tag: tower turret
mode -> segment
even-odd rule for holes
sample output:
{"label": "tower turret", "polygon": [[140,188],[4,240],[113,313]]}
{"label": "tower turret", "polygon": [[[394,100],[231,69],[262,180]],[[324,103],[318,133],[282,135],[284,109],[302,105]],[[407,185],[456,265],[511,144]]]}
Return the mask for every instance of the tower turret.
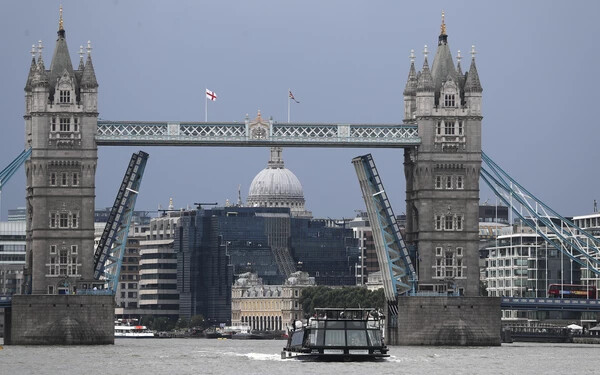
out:
{"label": "tower turret", "polygon": [[422,69],[418,78],[416,100],[416,117],[431,114],[434,104],[434,90],[435,88],[432,76],[429,68],[427,55],[429,53],[426,44],[423,52],[424,56],[424,60]]}
{"label": "tower turret", "polygon": [[414,50],[411,50],[410,59],[411,63],[410,65],[408,77],[404,92],[404,102],[405,106],[404,115],[404,122],[409,122],[413,121],[416,109],[416,102],[417,80],[417,75],[414,64],[415,59]]}
{"label": "tower turret", "polygon": [[474,115],[481,116],[482,92],[483,91],[478,74],[475,61],[475,47],[473,44],[471,51],[472,58],[470,67],[466,77],[464,88],[465,92],[465,100],[466,104],[469,109],[471,114]]}

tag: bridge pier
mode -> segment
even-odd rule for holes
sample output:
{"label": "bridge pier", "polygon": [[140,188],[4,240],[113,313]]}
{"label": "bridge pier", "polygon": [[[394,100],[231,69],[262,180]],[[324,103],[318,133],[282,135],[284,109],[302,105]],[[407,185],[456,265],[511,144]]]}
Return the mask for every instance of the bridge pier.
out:
{"label": "bridge pier", "polygon": [[396,332],[391,332],[387,339],[389,345],[467,346],[499,346],[501,342],[501,310],[499,297],[428,297],[413,296],[409,297],[398,297],[398,312]]}
{"label": "bridge pier", "polygon": [[4,345],[81,345],[114,344],[114,295],[14,295],[12,302],[12,306],[5,309],[5,320]]}

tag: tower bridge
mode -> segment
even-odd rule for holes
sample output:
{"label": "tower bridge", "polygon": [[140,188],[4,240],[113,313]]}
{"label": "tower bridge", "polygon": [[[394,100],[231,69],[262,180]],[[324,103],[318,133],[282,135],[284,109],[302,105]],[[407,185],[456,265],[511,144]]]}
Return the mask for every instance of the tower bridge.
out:
{"label": "tower bridge", "polygon": [[[443,20],[433,63],[430,68],[427,45],[421,70],[417,72],[413,51],[403,96],[403,122],[394,124],[376,124],[278,123],[259,114],[252,120],[247,116],[242,122],[214,123],[202,122],[108,121],[98,119],[98,88],[89,41],[86,54],[81,48],[78,67],[74,70],[68,50],[61,12],[57,41],[50,67],[46,70],[41,44],[32,49],[32,58],[25,88],[25,149],[32,152],[25,164],[26,174],[27,234],[26,241],[27,257],[26,274],[31,294],[69,294],[89,287],[93,280],[95,175],[98,159],[97,146],[201,146],[402,148],[404,153],[404,171],[406,179],[406,247],[415,250],[415,271],[418,276],[418,292],[448,293],[448,279],[453,280],[453,291],[467,298],[479,296],[479,235],[478,224],[479,186],[482,158],[481,142],[482,122],[482,88],[477,70],[474,45],[468,71],[463,74],[460,52],[455,63],[449,48],[445,24]],[[496,327],[478,319],[478,311],[499,311],[500,303],[488,310],[484,303],[472,303],[462,299],[457,304],[469,304],[472,310],[468,316],[485,331]],[[490,336],[471,343],[486,345],[496,340],[493,331]],[[413,322],[407,325],[435,328]],[[67,284],[58,282],[66,278],[72,281]],[[418,310],[419,303],[409,308]]]}

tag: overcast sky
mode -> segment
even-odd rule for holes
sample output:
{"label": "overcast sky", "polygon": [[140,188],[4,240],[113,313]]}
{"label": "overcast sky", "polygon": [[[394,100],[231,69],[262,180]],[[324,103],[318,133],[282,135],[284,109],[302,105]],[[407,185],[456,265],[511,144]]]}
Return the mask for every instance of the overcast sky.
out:
{"label": "overcast sky", "polygon": [[[422,49],[426,43],[434,56],[439,31],[441,10],[445,10],[448,38],[454,57],[459,48],[466,57],[472,44],[476,45],[478,70],[483,87],[483,150],[533,193],[564,215],[591,214],[594,199],[600,200],[600,129],[598,118],[600,78],[595,71],[599,60],[598,35],[599,1],[410,1],[146,1],[63,1],[66,36],[73,63],[77,67],[79,46],[91,40],[99,90],[99,110],[102,120],[204,121],[204,88],[216,91],[219,100],[209,104],[209,121],[242,121],[247,113],[253,118],[259,108],[264,116],[286,122],[288,87],[301,103],[292,105],[292,121],[347,123],[401,123],[403,116],[403,91],[408,73],[410,49],[417,51],[417,67],[422,66]],[[235,201],[240,183],[244,200],[253,177],[265,167],[270,152],[265,148],[208,148],[142,147],[150,155],[136,209],[155,209],[173,196],[176,208],[199,202]],[[0,35],[3,53],[0,62],[1,97],[0,168],[4,168],[24,148],[24,87],[31,59],[29,48],[40,39],[44,42],[44,60],[48,69],[57,35],[59,1],[20,1],[3,2]],[[404,213],[405,185],[401,150],[285,148],[283,155],[286,166],[295,173],[303,185],[307,208],[317,217],[349,217],[364,206],[351,158],[371,151],[396,214]],[[133,148],[101,146],[96,179],[96,208],[111,206]],[[24,205],[24,174],[22,169],[2,191],[1,218],[6,219],[6,209]],[[495,201],[488,189],[482,189],[481,200]],[[463,71],[468,70],[469,58],[463,59]]]}

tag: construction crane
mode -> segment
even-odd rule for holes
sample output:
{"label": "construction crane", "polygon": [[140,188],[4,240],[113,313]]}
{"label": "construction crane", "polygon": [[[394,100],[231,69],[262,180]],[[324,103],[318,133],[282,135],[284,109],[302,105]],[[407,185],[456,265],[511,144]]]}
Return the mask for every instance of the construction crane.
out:
{"label": "construction crane", "polygon": [[133,154],[126,171],[101,238],[94,255],[94,279],[104,281],[105,289],[96,291],[84,290],[77,291],[83,294],[109,294],[114,295],[116,292],[128,235],[129,229],[147,160],[149,155],[142,151]]}

